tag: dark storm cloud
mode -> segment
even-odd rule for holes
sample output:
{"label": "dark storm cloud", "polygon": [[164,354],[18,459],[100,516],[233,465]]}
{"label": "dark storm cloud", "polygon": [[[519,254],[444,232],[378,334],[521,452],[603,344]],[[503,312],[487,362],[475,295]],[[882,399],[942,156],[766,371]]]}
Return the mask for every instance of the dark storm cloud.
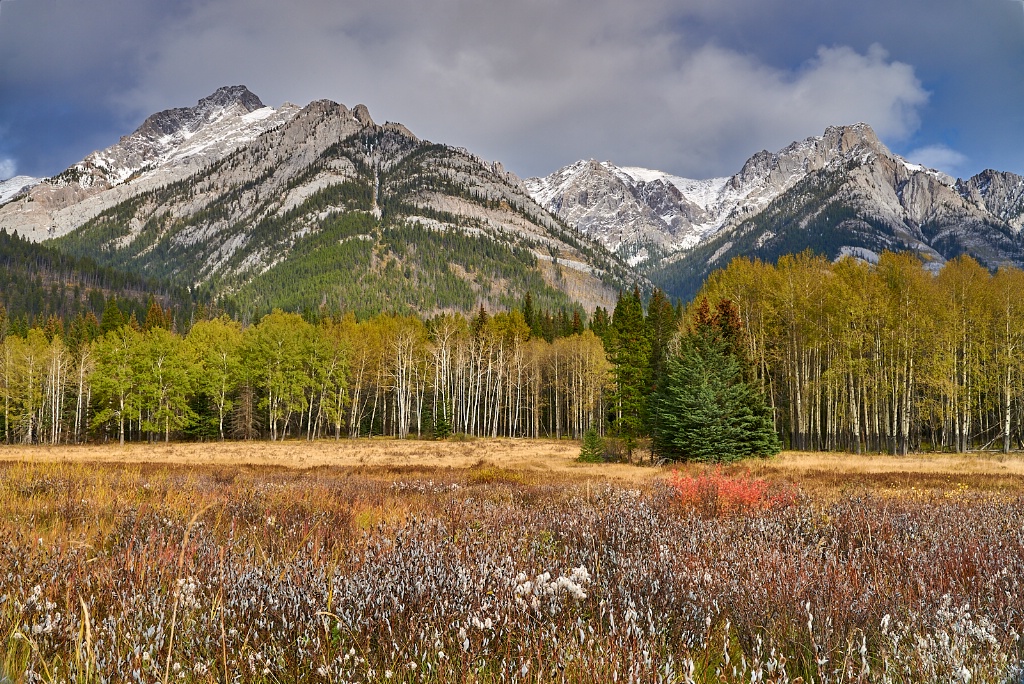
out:
{"label": "dark storm cloud", "polygon": [[19,172],[50,173],[115,140],[154,110],[193,103],[222,84],[246,83],[270,105],[329,97],[350,106],[363,101],[377,119],[399,120],[423,137],[466,147],[526,175],[541,174],[585,156],[699,176],[732,173],[750,153],[818,133],[830,124],[868,121],[896,151],[917,153],[953,172],[984,165],[1021,171],[1022,161],[998,136],[1019,127],[1024,14],[1019,3],[1008,0],[904,0],[900,2],[793,0],[521,0],[516,2],[469,0],[214,0],[159,4],[151,0],[4,0],[0,23],[0,175],[4,159],[16,160]]}
{"label": "dark storm cloud", "polygon": [[0,159],[17,160],[19,173],[52,174],[99,146],[107,146],[137,122],[137,112],[119,111],[114,104],[117,94],[135,83],[146,63],[153,55],[148,49],[168,19],[168,4],[137,2],[133,0],[4,0],[0,9]]}

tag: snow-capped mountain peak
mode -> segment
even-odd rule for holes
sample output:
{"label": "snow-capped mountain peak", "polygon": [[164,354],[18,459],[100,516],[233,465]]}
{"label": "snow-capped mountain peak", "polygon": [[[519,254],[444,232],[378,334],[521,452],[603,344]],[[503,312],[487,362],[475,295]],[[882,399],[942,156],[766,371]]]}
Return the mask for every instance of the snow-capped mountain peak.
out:
{"label": "snow-capped mountain peak", "polygon": [[[956,182],[943,173],[909,162],[893,154],[866,123],[828,127],[823,134],[794,142],[777,152],[762,151],[752,155],[735,175],[725,178],[691,179],[641,167],[617,167],[610,162],[583,161],[566,167],[545,178],[530,179],[525,183],[536,201],[640,267],[655,264],[659,257],[686,251],[723,230],[763,211],[772,201],[814,172],[843,170],[884,160],[893,182],[904,182],[917,175],[950,187]],[[610,202],[601,197],[602,188],[609,194]],[[618,187],[608,179],[616,179]]]}
{"label": "snow-capped mountain peak", "polygon": [[0,216],[0,226],[18,231],[31,239],[43,239],[64,233],[134,193],[165,185],[186,177],[291,120],[301,109],[287,102],[277,109],[267,106],[245,86],[222,87],[190,107],[169,109],[151,115],[133,132],[106,149],[94,152],[56,176],[37,183],[25,193],[21,188],[3,201],[24,195],[24,201],[11,201]]}
{"label": "snow-capped mountain peak", "polygon": [[73,181],[112,186],[116,186],[150,169],[196,157],[206,158],[223,156],[226,152],[254,139],[264,132],[285,122],[298,111],[298,107],[285,105],[279,110],[265,106],[259,98],[244,86],[230,86],[221,88],[201,100],[194,107],[165,110],[149,116],[136,131],[120,140],[116,145],[93,154],[52,181],[57,184]]}

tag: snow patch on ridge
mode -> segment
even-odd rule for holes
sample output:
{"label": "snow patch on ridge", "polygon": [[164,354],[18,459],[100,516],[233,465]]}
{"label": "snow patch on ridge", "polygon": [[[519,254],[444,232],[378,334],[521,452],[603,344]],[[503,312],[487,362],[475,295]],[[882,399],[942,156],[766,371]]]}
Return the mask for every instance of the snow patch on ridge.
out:
{"label": "snow patch on ridge", "polygon": [[871,250],[862,247],[842,246],[839,250],[839,256],[835,259],[838,261],[843,258],[854,258],[872,264],[877,264],[880,258],[879,254]]}
{"label": "snow patch on ridge", "polygon": [[649,183],[656,181],[662,181],[673,185],[687,199],[707,211],[711,211],[721,195],[730,177],[725,177],[705,179],[692,179],[676,176],[659,171],[638,167],[621,167],[617,170],[634,181]]}
{"label": "snow patch on ridge", "polygon": [[16,176],[7,180],[0,181],[0,204],[6,203],[22,192],[27,190],[41,181],[41,179],[27,176]]}

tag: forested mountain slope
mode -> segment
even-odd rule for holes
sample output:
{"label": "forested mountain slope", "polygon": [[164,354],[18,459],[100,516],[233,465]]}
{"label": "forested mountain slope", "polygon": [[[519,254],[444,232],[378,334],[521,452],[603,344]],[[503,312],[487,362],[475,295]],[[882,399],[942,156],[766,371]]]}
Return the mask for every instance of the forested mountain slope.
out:
{"label": "forested mountain slope", "polygon": [[196,303],[195,296],[184,288],[170,286],[165,282],[119,271],[110,267],[99,265],[89,258],[80,258],[67,255],[50,246],[34,243],[0,230],[0,317],[0,337],[9,330],[22,331],[33,324],[42,326],[51,315],[67,323],[76,317],[93,314],[99,321],[110,299],[116,299],[126,316],[135,313],[139,321],[143,320],[152,296],[162,308],[172,310],[172,314],[183,321],[187,321]]}
{"label": "forested mountain slope", "polygon": [[538,207],[515,176],[462,150],[420,140],[399,124],[376,125],[364,106],[349,109],[334,102],[320,101],[309,104],[283,124],[184,178],[136,194],[104,211],[52,244],[67,253],[95,258],[97,262],[197,289],[243,315],[254,315],[271,309],[376,312],[385,310],[427,312],[449,309],[506,308],[532,290],[539,306],[556,307],[578,302],[587,308],[613,305],[617,290],[637,280],[624,264]]}

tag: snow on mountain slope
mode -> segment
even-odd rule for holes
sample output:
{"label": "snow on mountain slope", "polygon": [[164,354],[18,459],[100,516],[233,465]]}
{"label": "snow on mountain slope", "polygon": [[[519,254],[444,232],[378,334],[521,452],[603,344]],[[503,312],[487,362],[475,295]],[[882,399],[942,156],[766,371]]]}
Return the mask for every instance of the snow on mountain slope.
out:
{"label": "snow on mountain slope", "polygon": [[[323,99],[309,104],[284,123],[175,182],[140,189],[154,171],[102,193],[134,192],[54,241],[59,249],[109,266],[212,292],[252,311],[281,307],[293,310],[326,306],[348,311],[415,310],[429,312],[448,309],[505,308],[532,292],[539,302],[578,302],[587,308],[614,306],[617,292],[639,280],[622,263],[566,226],[532,200],[516,176],[463,150],[420,140],[400,123],[375,124],[365,106],[349,107]],[[122,160],[134,154],[133,138],[152,141],[145,149],[164,160],[158,169],[175,168],[174,154],[203,148],[218,121],[233,118],[236,125],[273,118],[252,110],[229,115],[177,110],[149,121],[112,153],[93,157],[94,167],[106,170],[131,166]]]}
{"label": "snow on mountain slope", "polygon": [[[713,220],[707,209],[684,195],[673,181],[664,174],[637,169],[627,172],[611,162],[580,161],[564,168],[545,178],[528,178],[524,184],[536,202],[622,257],[634,266],[643,265],[685,245],[699,241],[703,226]],[[678,179],[683,186],[686,179]]]}
{"label": "snow on mountain slope", "polygon": [[33,186],[40,182],[42,179],[26,176],[16,176],[7,180],[0,181],[0,205],[5,204],[16,196],[28,190]]}
{"label": "snow on mountain slope", "polygon": [[74,167],[80,173],[62,174],[55,179],[55,183],[67,182],[76,176],[91,176],[112,186],[117,185],[144,171],[195,158],[215,160],[243,144],[251,141],[267,130],[280,126],[298,111],[298,107],[287,104],[279,111],[265,105],[244,86],[223,87],[201,101],[194,107],[168,110],[151,116],[132,134],[121,139],[119,143],[105,150],[93,153]]}
{"label": "snow on mountain slope", "polygon": [[659,171],[636,167],[622,167],[618,170],[634,181],[649,183],[660,180],[672,184],[689,200],[707,211],[712,211],[724,186],[728,181],[730,177],[725,177],[706,179],[690,179],[672,175]]}
{"label": "snow on mountain slope", "polygon": [[[762,151],[749,158],[739,172],[728,178],[688,179],[650,169],[635,167],[617,167],[610,162],[577,162],[545,178],[531,178],[525,184],[537,202],[642,269],[655,268],[661,261],[674,259],[725,230],[761,213],[776,199],[813,173],[885,160],[893,178],[906,180],[917,176],[911,188],[929,185],[952,187],[955,181],[942,173],[910,163],[887,150],[868,125],[863,124],[829,127],[824,134],[798,141],[775,153]],[[881,201],[880,211],[893,217],[904,209],[897,210],[888,194]]]}
{"label": "snow on mountain slope", "polygon": [[276,109],[266,106],[243,85],[220,88],[193,107],[167,110],[150,116],[137,130],[110,147],[93,153],[60,174],[36,184],[25,196],[0,208],[0,228],[17,231],[28,239],[39,240],[64,234],[108,208],[145,191],[163,186],[190,175],[290,120],[300,109],[289,102]]}

